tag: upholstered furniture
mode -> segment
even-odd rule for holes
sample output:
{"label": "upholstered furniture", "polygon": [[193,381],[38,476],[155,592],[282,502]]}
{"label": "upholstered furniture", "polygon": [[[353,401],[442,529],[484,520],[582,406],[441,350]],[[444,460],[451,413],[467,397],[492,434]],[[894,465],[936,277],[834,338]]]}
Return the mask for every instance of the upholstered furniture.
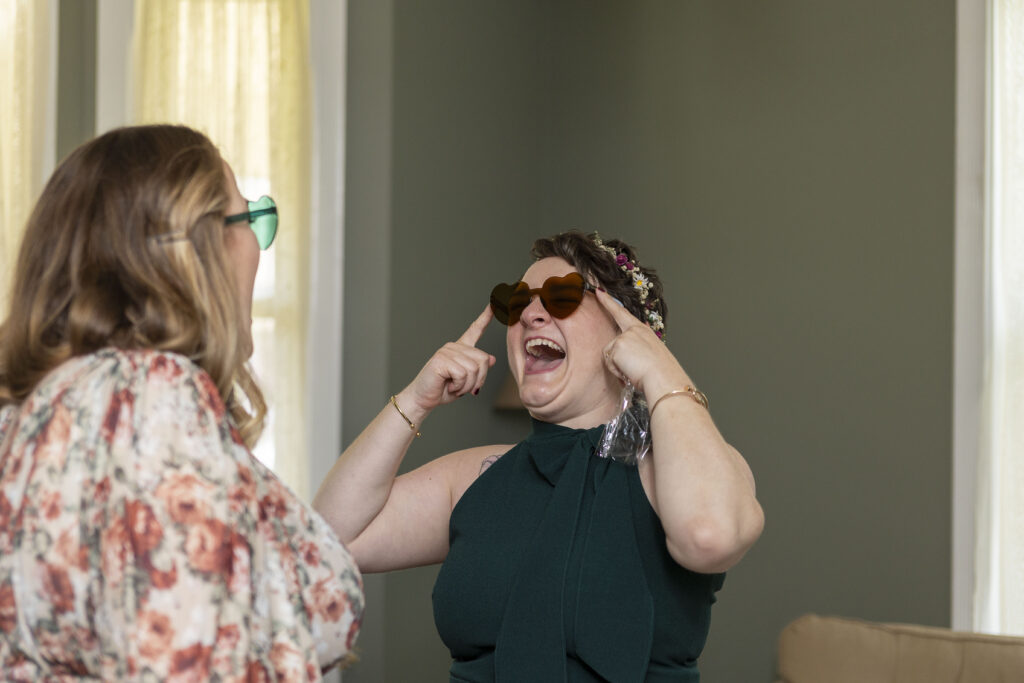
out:
{"label": "upholstered furniture", "polygon": [[881,623],[809,614],[798,618],[786,626],[780,635],[776,683],[1024,683],[1024,638],[956,632],[949,629],[903,624]]}

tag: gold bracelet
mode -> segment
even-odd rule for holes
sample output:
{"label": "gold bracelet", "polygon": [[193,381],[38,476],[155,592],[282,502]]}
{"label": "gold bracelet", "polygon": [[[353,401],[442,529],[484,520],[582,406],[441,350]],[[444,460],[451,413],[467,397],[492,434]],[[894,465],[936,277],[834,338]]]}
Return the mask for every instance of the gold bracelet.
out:
{"label": "gold bracelet", "polygon": [[421,435],[416,426],[409,418],[401,409],[397,404],[396,399],[393,394],[390,398],[390,402],[395,408],[401,416],[407,422],[409,426],[411,431],[415,432],[415,437],[420,437]]}
{"label": "gold bracelet", "polygon": [[703,392],[690,385],[688,385],[680,390],[669,391],[654,402],[648,413],[653,416],[655,410],[662,400],[674,396],[685,395],[690,397],[704,408],[709,410],[709,402],[707,397]]}

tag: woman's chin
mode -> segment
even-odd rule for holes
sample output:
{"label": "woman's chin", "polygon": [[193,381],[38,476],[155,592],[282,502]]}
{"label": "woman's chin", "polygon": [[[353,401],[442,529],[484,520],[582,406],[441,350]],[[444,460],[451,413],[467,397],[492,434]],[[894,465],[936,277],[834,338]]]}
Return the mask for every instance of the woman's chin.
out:
{"label": "woman's chin", "polygon": [[551,410],[552,398],[548,392],[534,390],[531,388],[525,388],[521,387],[519,395],[523,405],[534,418],[545,420],[553,411]]}
{"label": "woman's chin", "polygon": [[558,376],[562,373],[549,372],[533,373],[523,371],[518,380],[518,386],[520,399],[527,408],[541,408],[557,399],[564,392],[565,386]]}
{"label": "woman's chin", "polygon": [[576,417],[572,402],[563,399],[567,398],[560,392],[554,391],[520,391],[520,399],[523,405],[534,419],[555,424],[570,422]]}

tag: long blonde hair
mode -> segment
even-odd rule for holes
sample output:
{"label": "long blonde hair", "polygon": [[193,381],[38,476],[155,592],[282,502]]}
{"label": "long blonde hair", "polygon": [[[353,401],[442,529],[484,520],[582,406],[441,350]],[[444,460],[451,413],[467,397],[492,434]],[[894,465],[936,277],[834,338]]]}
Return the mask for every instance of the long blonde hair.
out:
{"label": "long blonde hair", "polygon": [[224,214],[228,203],[224,168],[219,152],[207,136],[184,126],[156,125],[115,129],[77,148],[59,165],[44,189],[28,221],[16,265],[8,317],[0,327],[0,406],[20,403],[50,371],[68,359],[108,347],[170,351],[189,357],[211,376],[248,446],[254,444],[262,429],[266,408],[263,396],[245,364],[252,346],[224,244]]}

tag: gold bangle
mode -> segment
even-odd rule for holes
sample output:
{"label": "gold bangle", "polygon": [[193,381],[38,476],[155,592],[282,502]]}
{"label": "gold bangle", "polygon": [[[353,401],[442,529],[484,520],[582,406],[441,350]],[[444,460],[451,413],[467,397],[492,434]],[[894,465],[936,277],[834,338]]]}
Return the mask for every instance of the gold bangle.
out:
{"label": "gold bangle", "polygon": [[393,394],[390,398],[390,402],[395,408],[401,416],[407,422],[409,426],[411,431],[415,432],[415,437],[420,437],[421,435],[416,426],[409,418],[401,409],[397,404],[396,399]]}
{"label": "gold bangle", "polygon": [[707,397],[704,393],[692,386],[688,385],[680,390],[673,390],[668,392],[655,401],[648,412],[652,416],[655,410],[662,400],[674,396],[685,395],[690,397],[704,408],[709,410],[709,402]]}

